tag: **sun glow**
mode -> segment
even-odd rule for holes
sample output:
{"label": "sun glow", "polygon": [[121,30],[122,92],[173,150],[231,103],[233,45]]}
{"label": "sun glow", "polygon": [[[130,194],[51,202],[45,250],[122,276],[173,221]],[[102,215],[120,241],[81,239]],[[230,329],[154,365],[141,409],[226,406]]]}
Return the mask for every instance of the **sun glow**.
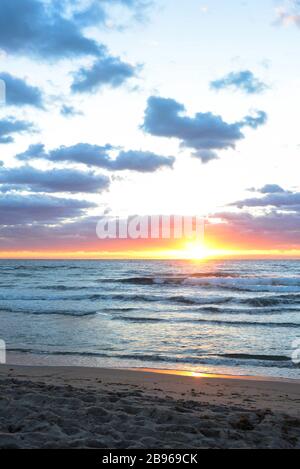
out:
{"label": "sun glow", "polygon": [[0,251],[0,259],[75,259],[103,259],[108,260],[112,259],[117,260],[127,259],[160,260],[178,260],[193,260],[197,261],[213,259],[300,259],[300,250],[241,250],[225,249],[220,247],[204,244],[199,241],[186,241],[181,244],[178,244],[170,249],[145,249],[145,246],[141,249],[109,250],[105,251],[101,250],[61,250],[41,251],[37,250],[23,251]]}
{"label": "sun glow", "polygon": [[193,241],[195,242],[190,242],[186,243],[185,247],[182,253],[184,258],[189,259],[202,259],[208,257],[209,253],[208,249],[200,242],[198,241],[199,242]]}

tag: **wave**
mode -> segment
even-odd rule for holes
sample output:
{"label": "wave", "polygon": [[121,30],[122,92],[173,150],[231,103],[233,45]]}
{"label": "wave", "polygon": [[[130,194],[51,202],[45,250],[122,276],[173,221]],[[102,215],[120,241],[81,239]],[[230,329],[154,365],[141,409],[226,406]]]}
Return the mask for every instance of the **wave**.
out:
{"label": "wave", "polygon": [[[0,296],[0,301],[4,303],[0,307],[0,311],[3,310],[13,309],[14,302],[18,302],[23,301],[27,303],[37,301],[43,302],[68,301],[80,302],[83,301],[89,302],[114,301],[134,303],[149,303],[176,304],[186,306],[190,306],[192,311],[198,311],[227,314],[235,313],[242,314],[254,314],[261,313],[270,314],[278,312],[296,312],[300,311],[300,294],[291,294],[251,297],[211,295],[196,296],[192,295],[166,295],[162,293],[161,295],[132,293],[90,293],[74,295],[55,295],[51,294],[47,295],[18,295],[17,292],[13,296],[9,293]],[[56,285],[56,291],[66,292],[76,290],[84,290],[90,287],[67,287],[63,285]],[[7,307],[5,302],[10,302]],[[134,309],[134,306],[129,307]],[[197,305],[200,308],[196,309]]]}
{"label": "wave", "polygon": [[224,354],[217,355],[217,356],[226,358],[230,358],[242,360],[254,360],[280,362],[284,362],[288,361],[289,362],[291,361],[291,357],[284,356],[278,355],[261,355],[253,354],[233,353],[228,353]]}
{"label": "wave", "polygon": [[0,313],[13,313],[13,309],[9,307],[0,307]]}
{"label": "wave", "polygon": [[99,312],[98,310],[88,311],[84,311],[62,310],[51,310],[43,311],[29,310],[14,308],[2,308],[4,309],[0,309],[0,313],[10,313],[30,315],[39,316],[50,315],[55,316],[55,315],[59,316],[80,317],[92,316],[98,314]]}
{"label": "wave", "polygon": [[29,354],[43,355],[56,356],[76,356],[85,357],[83,356],[90,357],[98,357],[109,358],[110,356],[109,354],[98,352],[88,352],[66,351],[49,351],[26,348],[15,348],[11,347],[13,348],[7,348],[8,353],[9,352],[15,352]]}
{"label": "wave", "polygon": [[[204,296],[170,295],[172,296],[123,293],[91,293],[91,294],[59,296],[55,296],[51,295],[47,296],[13,296],[8,294],[0,296],[0,301],[4,302],[11,301],[23,301],[27,302],[40,301],[74,301],[78,302],[83,301],[89,301],[93,302],[102,301],[116,301],[138,303],[171,303],[194,307],[199,306],[198,310],[193,307],[193,311],[206,311],[214,313],[227,313],[256,314],[260,312],[267,314],[279,312],[283,311],[286,312],[300,311],[300,294],[294,295],[283,295],[239,298],[234,296]],[[62,286],[56,289],[63,292],[69,289]],[[245,306],[251,307],[254,309],[245,309]],[[232,308],[224,306],[231,304]],[[5,305],[1,309],[7,309]],[[243,307],[239,309],[239,304]]]}
{"label": "wave", "polygon": [[[296,328],[300,328],[300,323],[278,322],[269,322],[247,321],[233,321],[202,319],[196,319],[194,320],[188,320],[188,322],[203,323],[215,325],[228,326],[242,326],[244,327],[251,326],[257,327],[255,326],[262,327],[273,327]],[[180,320],[180,322],[182,321],[184,320]]]}
{"label": "wave", "polygon": [[[210,286],[210,284],[208,283],[197,281],[197,279],[204,278],[208,278],[215,277],[215,275],[206,275],[194,274],[191,277],[181,276],[176,277],[174,276],[161,277],[157,276],[151,277],[136,277],[121,279],[106,279],[101,281],[112,283],[118,283],[136,285],[147,286],[158,285],[156,286],[163,285],[167,286],[178,285],[183,285],[188,283],[201,285],[204,286]],[[222,275],[221,277],[226,277]]]}
{"label": "wave", "polygon": [[46,286],[37,286],[36,288],[40,289],[41,290],[51,290],[62,291],[85,290],[90,288],[90,287],[75,285],[77,286],[58,285],[48,285]]}
{"label": "wave", "polygon": [[300,280],[288,277],[282,278],[266,278],[244,277],[239,276],[233,277],[232,274],[222,273],[218,275],[215,273],[199,273],[186,276],[185,275],[179,276],[151,276],[131,277],[120,279],[112,279],[107,278],[99,280],[97,282],[112,284],[117,283],[119,284],[143,287],[152,287],[157,289],[162,286],[172,288],[179,286],[198,288],[202,290],[213,290],[246,293],[257,293],[300,294]]}
{"label": "wave", "polygon": [[272,315],[280,313],[287,313],[300,312],[300,307],[287,306],[283,305],[277,306],[262,306],[258,309],[253,309],[255,308],[248,309],[244,307],[240,308],[237,302],[237,307],[231,307],[223,306],[225,307],[209,306],[205,306],[193,309],[191,311],[196,313],[209,312],[219,314],[221,314],[225,316],[234,314],[241,315],[255,315],[253,316],[262,315]]}
{"label": "wave", "polygon": [[231,297],[227,297],[219,298],[221,297],[213,298],[208,298],[204,297],[200,298],[195,298],[184,296],[173,296],[166,298],[166,299],[172,302],[180,303],[188,305],[211,304],[225,304],[230,302],[234,299]]}
{"label": "wave", "polygon": [[[0,301],[58,301],[62,300],[73,301],[82,301],[87,300],[91,301],[110,300],[139,302],[149,302],[162,301],[166,299],[165,297],[161,296],[129,294],[91,293],[93,294],[66,296],[18,296],[4,295],[0,296]],[[63,291],[67,291],[69,288],[59,288],[56,290]],[[78,289],[74,287],[74,291]]]}
{"label": "wave", "polygon": [[248,298],[241,300],[241,303],[247,304],[255,307],[259,307],[272,306],[284,304],[300,304],[300,293],[298,294],[277,295],[275,296],[267,296],[252,298]]}
{"label": "wave", "polygon": [[115,280],[115,282],[136,285],[162,285],[160,284],[169,285],[180,284],[185,280],[181,277],[168,278],[152,277],[134,277],[132,278],[121,279]]}
{"label": "wave", "polygon": [[88,300],[90,297],[90,295],[78,295],[68,296],[70,295],[64,296],[19,296],[3,295],[1,296],[0,297],[0,301],[5,302],[9,301],[11,302],[18,301],[31,302],[35,301],[52,302],[65,300],[70,301],[75,301]]}
{"label": "wave", "polygon": [[84,357],[112,359],[153,363],[166,363],[170,364],[174,363],[186,365],[190,364],[199,366],[208,365],[228,365],[241,366],[243,361],[252,362],[253,366],[261,367],[292,368],[299,367],[293,363],[290,357],[278,355],[265,355],[255,354],[233,353],[215,355],[193,356],[184,356],[180,357],[175,355],[154,354],[134,353],[128,354],[82,351],[66,351],[60,350],[52,351],[34,349],[22,347],[12,347],[7,349],[8,352],[39,355],[47,356]]}
{"label": "wave", "polygon": [[118,315],[119,316],[114,316],[110,319],[115,320],[128,322],[137,323],[153,323],[170,322],[169,320],[161,318],[139,317],[122,316]]}
{"label": "wave", "polygon": [[[252,365],[259,367],[294,368],[298,367],[292,362],[291,358],[283,356],[254,355],[238,354],[228,354],[228,356],[209,355],[193,357],[191,356],[184,357],[161,355],[128,354],[126,355],[113,355],[113,358],[117,358],[123,360],[128,360],[169,363],[177,363],[186,365],[189,364],[197,365],[200,367],[203,365],[233,365],[237,366],[241,365],[245,357],[254,364]],[[229,360],[229,364],[225,362]]]}
{"label": "wave", "polygon": [[62,269],[67,270],[82,269],[82,267],[80,266],[68,265],[61,263],[55,263],[57,264],[49,265],[37,265],[39,264],[33,265],[35,264],[27,265],[20,265],[10,266],[4,265],[6,266],[0,266],[0,273],[7,271],[13,273],[20,270],[25,271],[33,271],[52,270]]}
{"label": "wave", "polygon": [[216,278],[234,278],[241,277],[241,274],[234,273],[232,272],[219,271],[215,272],[203,272],[195,273],[191,274],[191,277],[196,278],[207,278],[211,277]]}
{"label": "wave", "polygon": [[139,310],[140,312],[140,308],[130,307],[126,308],[128,307],[121,308],[123,307],[117,307],[115,308],[104,308],[103,311],[108,312],[129,312]]}
{"label": "wave", "polygon": [[168,319],[162,318],[144,317],[124,316],[120,315],[116,315],[111,318],[113,320],[123,321],[127,322],[138,323],[159,323],[163,322],[168,323],[192,323],[194,324],[201,323],[209,325],[232,326],[253,327],[271,327],[296,328],[300,328],[300,323],[280,322],[271,322],[245,321],[234,321],[207,319],[201,319],[179,318]]}

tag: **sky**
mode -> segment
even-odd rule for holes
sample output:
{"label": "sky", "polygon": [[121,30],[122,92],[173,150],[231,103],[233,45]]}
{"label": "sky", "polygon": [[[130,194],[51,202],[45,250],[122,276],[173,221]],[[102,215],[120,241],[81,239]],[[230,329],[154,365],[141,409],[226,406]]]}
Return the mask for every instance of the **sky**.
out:
{"label": "sky", "polygon": [[[0,78],[6,89],[6,101],[0,104],[0,257],[48,258],[155,257],[231,256],[246,257],[300,257],[300,145],[298,128],[300,119],[299,68],[300,0],[184,0],[0,0]],[[205,240],[191,243],[186,240],[128,239],[100,240],[96,233],[97,222],[104,217],[118,217],[125,219],[134,215],[149,216],[167,215],[196,216],[205,219]]]}

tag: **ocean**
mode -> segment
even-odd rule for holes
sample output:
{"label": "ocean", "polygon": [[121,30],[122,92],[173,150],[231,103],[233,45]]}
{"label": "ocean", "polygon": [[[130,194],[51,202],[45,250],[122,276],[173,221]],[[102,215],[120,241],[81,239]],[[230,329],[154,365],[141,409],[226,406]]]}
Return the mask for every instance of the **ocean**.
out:
{"label": "ocean", "polygon": [[291,358],[296,344],[300,342],[300,261],[160,261],[24,261],[2,260],[0,266],[0,338],[6,342],[8,358],[12,362],[26,364],[71,365],[132,368],[136,367],[187,370],[206,373],[300,378],[300,367]]}

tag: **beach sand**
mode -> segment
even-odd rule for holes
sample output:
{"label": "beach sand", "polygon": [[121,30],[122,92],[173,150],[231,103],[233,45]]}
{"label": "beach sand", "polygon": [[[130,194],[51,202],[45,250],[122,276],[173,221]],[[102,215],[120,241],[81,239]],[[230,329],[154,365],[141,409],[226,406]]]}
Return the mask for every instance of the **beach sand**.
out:
{"label": "beach sand", "polygon": [[152,370],[125,370],[71,367],[34,367],[3,365],[0,369],[0,448],[116,448],[173,449],[228,448],[300,448],[300,381],[270,380],[255,378],[188,376],[156,372]]}

